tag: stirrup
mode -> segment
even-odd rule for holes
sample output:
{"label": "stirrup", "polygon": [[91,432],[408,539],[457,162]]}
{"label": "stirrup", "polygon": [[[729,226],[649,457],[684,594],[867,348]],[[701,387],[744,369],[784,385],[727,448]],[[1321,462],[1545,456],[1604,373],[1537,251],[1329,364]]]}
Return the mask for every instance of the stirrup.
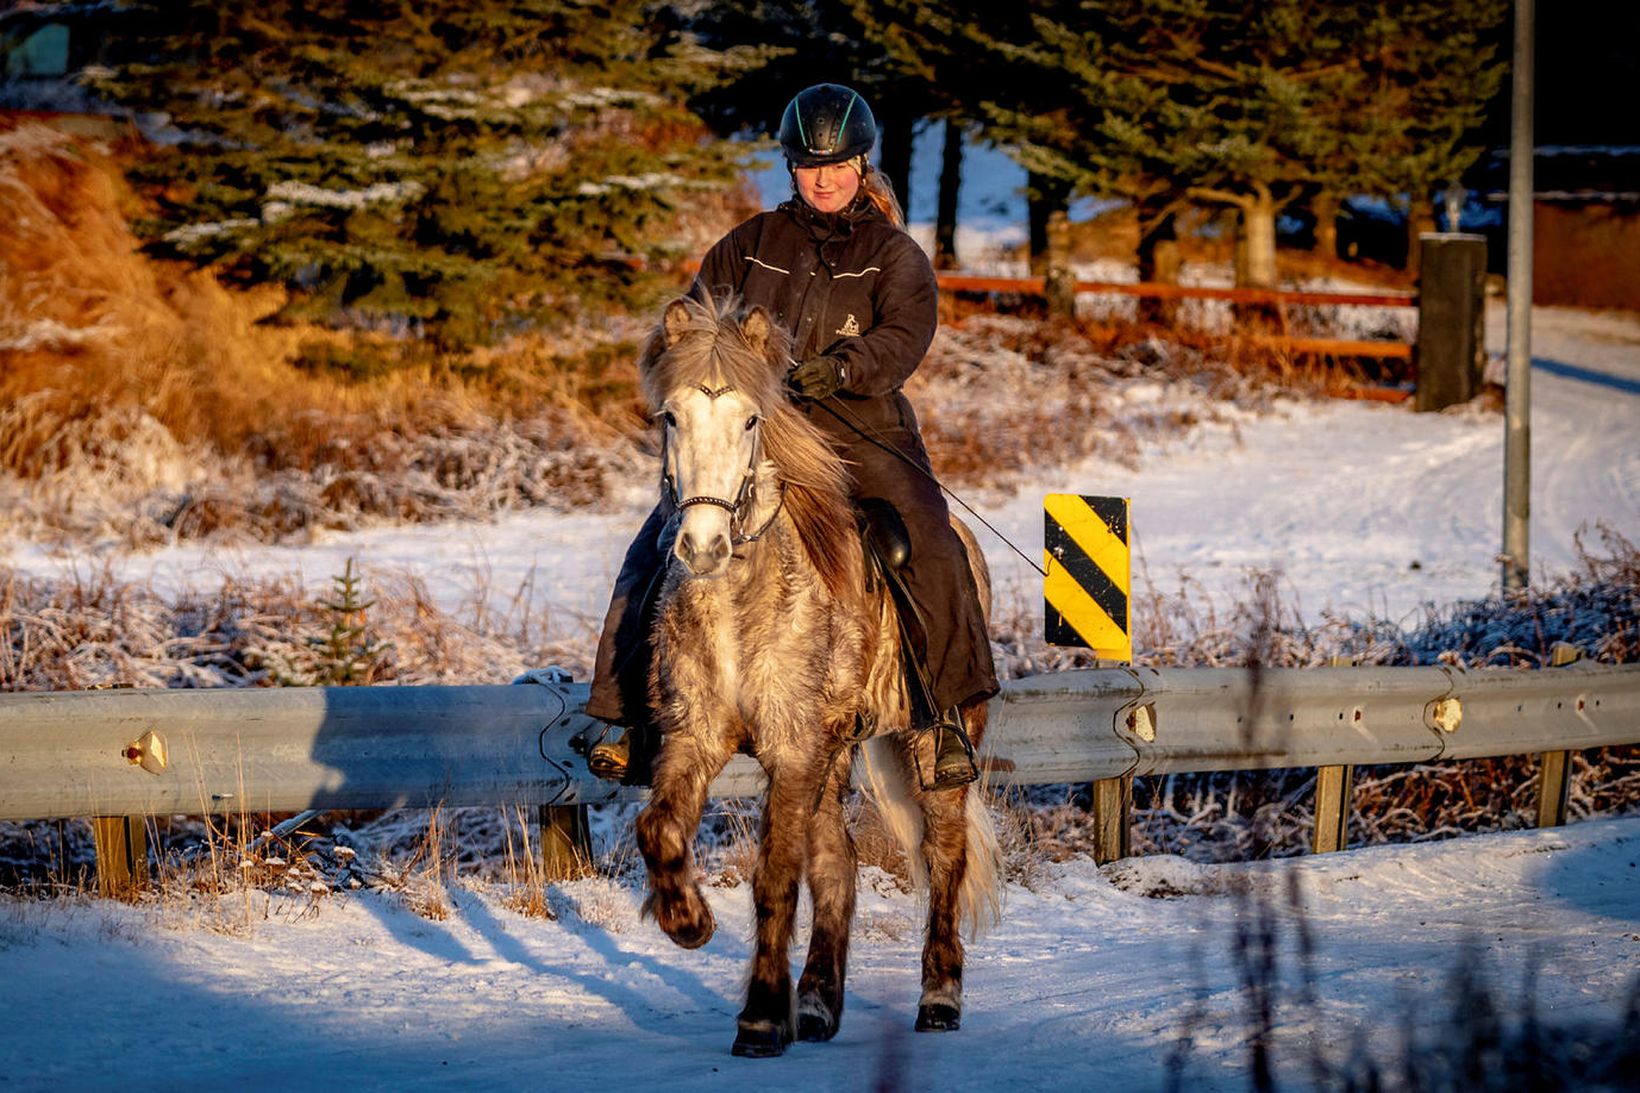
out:
{"label": "stirrup", "polygon": [[979,773],[972,746],[964,727],[960,707],[953,707],[932,718],[928,724],[916,726],[915,732],[933,734],[933,759],[929,768],[923,768],[918,747],[911,750],[917,766],[919,782],[925,791],[943,790],[967,785],[977,780]]}

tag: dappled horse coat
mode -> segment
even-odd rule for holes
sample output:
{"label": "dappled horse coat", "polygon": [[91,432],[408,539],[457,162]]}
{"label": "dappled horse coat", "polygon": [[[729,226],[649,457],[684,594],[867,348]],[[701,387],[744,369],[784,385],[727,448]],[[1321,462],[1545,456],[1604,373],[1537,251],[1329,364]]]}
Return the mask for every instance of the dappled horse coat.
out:
{"label": "dappled horse coat", "polygon": [[[784,334],[760,308],[741,312],[731,300],[675,300],[639,364],[643,391],[665,431],[663,489],[679,521],[657,608],[647,697],[662,733],[650,802],[635,824],[651,887],[646,908],[670,937],[687,948],[707,943],[715,924],[693,868],[693,843],[710,782],[737,750],[750,751],[769,775],[753,894],[756,908],[756,947],[745,1007],[738,1018],[737,1055],[778,1055],[791,1039],[829,1040],[841,1019],[857,865],[844,817],[854,739],[861,730],[882,732],[867,741],[866,778],[881,813],[928,885],[929,910],[917,1028],[955,1030],[960,1016],[963,951],[957,925],[995,908],[995,838],[978,791],[966,785],[923,792],[913,762],[932,763],[932,734],[902,732],[909,719],[895,616],[881,587],[868,591],[845,469],[825,437],[785,396],[779,362],[788,351]],[[800,883],[807,877],[815,911],[808,956],[794,996],[788,957]],[[976,745],[983,739],[987,709],[982,699],[963,708]],[[989,590],[982,557],[970,539],[960,540],[974,559],[976,590]]]}

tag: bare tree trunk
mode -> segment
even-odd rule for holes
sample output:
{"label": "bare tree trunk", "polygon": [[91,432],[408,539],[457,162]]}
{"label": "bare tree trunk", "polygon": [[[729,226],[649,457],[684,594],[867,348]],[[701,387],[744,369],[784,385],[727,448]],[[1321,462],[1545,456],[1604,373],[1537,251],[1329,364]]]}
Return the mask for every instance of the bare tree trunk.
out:
{"label": "bare tree trunk", "polygon": [[890,182],[903,208],[910,209],[910,174],[915,120],[908,112],[890,108],[877,114],[881,127],[880,169]]}
{"label": "bare tree trunk", "polygon": [[1237,253],[1237,287],[1272,289],[1277,288],[1278,280],[1276,258],[1276,204],[1267,188],[1260,187],[1252,198],[1240,206],[1241,214]]}
{"label": "bare tree trunk", "polygon": [[1324,192],[1317,195],[1312,202],[1312,207],[1315,217],[1315,253],[1323,259],[1331,260],[1338,257],[1338,237],[1337,226],[1339,203],[1332,194]]}
{"label": "bare tree trunk", "polygon": [[1048,259],[1045,280],[1045,293],[1050,314],[1066,318],[1075,318],[1075,279],[1070,260],[1070,232],[1068,214],[1063,207],[1050,213],[1046,231],[1048,243]]}
{"label": "bare tree trunk", "polygon": [[1050,215],[1056,211],[1064,211],[1067,203],[1066,186],[1059,180],[1046,175],[1030,172],[1027,181],[1028,218],[1029,224],[1029,271],[1032,276],[1045,276],[1048,270],[1048,253],[1049,249],[1048,226]]}
{"label": "bare tree trunk", "polygon": [[948,117],[943,125],[944,143],[938,200],[933,263],[936,269],[960,269],[955,241],[958,215],[958,200],[961,181],[963,131],[957,119]]}
{"label": "bare tree trunk", "polygon": [[[1141,201],[1136,208],[1139,224],[1139,241],[1136,255],[1139,282],[1177,284],[1181,267],[1174,214],[1165,210],[1165,201]],[[1142,296],[1139,300],[1138,315],[1141,322],[1167,325],[1172,323],[1176,308],[1173,300]]]}
{"label": "bare tree trunk", "polygon": [[1436,231],[1436,223],[1434,209],[1431,203],[1414,201],[1409,208],[1407,220],[1407,235],[1408,255],[1405,269],[1415,277],[1420,271],[1420,256],[1421,252],[1420,235]]}

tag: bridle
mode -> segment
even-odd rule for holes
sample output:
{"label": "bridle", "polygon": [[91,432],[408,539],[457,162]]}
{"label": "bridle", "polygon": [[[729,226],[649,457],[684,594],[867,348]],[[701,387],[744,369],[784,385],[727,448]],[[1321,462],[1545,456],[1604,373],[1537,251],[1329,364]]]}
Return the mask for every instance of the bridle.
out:
{"label": "bridle", "polygon": [[[663,489],[675,512],[681,515],[687,508],[697,505],[713,505],[724,509],[730,513],[731,544],[737,546],[753,542],[762,537],[774,523],[784,505],[784,488],[782,484],[775,511],[755,533],[747,534],[744,530],[744,519],[756,497],[756,476],[763,452],[761,416],[754,420],[752,449],[734,500],[708,495],[698,495],[680,498],[670,467],[669,452],[669,438],[674,422],[670,414],[661,414],[662,444],[661,460]],[[714,389],[700,383],[694,388],[714,400],[734,390],[732,385]]]}

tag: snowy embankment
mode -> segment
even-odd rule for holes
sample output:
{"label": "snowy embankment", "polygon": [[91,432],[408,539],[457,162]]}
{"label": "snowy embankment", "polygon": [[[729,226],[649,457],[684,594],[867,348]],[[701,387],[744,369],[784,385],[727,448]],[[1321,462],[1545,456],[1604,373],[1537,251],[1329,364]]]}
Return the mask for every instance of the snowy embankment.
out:
{"label": "snowy embankment", "polygon": [[[1249,573],[1277,569],[1283,599],[1312,622],[1322,610],[1415,623],[1420,607],[1483,597],[1498,587],[1501,534],[1503,422],[1499,414],[1471,409],[1424,415],[1373,403],[1278,401],[1267,415],[1227,410],[1229,422],[1143,442],[1131,465],[1095,457],[1014,491],[974,490],[965,498],[1030,556],[1041,556],[1041,494],[1062,491],[1132,497],[1137,592],[1186,593],[1197,605],[1224,608],[1246,597]],[[604,511],[512,513],[488,522],[386,527],[323,535],[313,544],[277,547],[188,544],[154,552],[59,556],[32,543],[0,540],[0,558],[21,572],[51,579],[107,562],[118,577],[168,590],[219,583],[223,575],[260,578],[298,575],[318,592],[355,557],[366,575],[393,572],[418,577],[439,604],[460,617],[481,603],[489,613],[516,614],[524,603],[565,645],[589,644],[626,545],[647,512],[652,485],[636,481]],[[1640,536],[1640,318],[1537,308],[1533,330],[1532,423],[1533,485],[1531,555],[1534,574],[1562,573],[1574,567],[1577,531],[1603,523],[1633,541]],[[1040,615],[1040,578],[1004,544],[981,530],[1002,609]],[[1139,383],[1124,389],[1137,414],[1164,387]],[[1496,305],[1489,315],[1489,345],[1501,352],[1503,313]]]}
{"label": "snowy embankment", "polygon": [[[303,914],[304,898],[252,894],[238,930],[196,929],[187,907],[0,903],[0,1073],[7,1088],[350,1087],[747,1089],[1164,1088],[1171,1060],[1184,1063],[1183,1088],[1246,1088],[1254,1015],[1241,985],[1236,939],[1269,930],[1276,958],[1269,1037],[1279,1079],[1308,1088],[1317,1066],[1399,1058],[1404,1038],[1461,1052],[1465,1032],[1450,1025],[1475,999],[1453,997],[1452,980],[1461,970],[1488,991],[1512,1032],[1530,994],[1541,1026],[1611,1048],[1640,960],[1640,820],[1632,819],[1256,864],[1201,866],[1170,857],[1134,859],[1101,871],[1085,859],[1041,867],[1029,887],[1010,886],[1001,927],[970,946],[963,1030],[953,1035],[912,1035],[921,929],[915,900],[875,870],[863,877],[847,1009],[837,1040],[796,1046],[781,1060],[747,1061],[728,1056],[749,952],[750,898],[747,886],[706,889],[721,928],[704,950],[681,952],[638,915],[638,892],[601,877],[554,889],[559,921],[523,918],[503,908],[493,888],[458,887],[445,921],[421,919],[384,891],[329,896],[317,915]],[[1175,1058],[1187,1031],[1193,1047]]]}

